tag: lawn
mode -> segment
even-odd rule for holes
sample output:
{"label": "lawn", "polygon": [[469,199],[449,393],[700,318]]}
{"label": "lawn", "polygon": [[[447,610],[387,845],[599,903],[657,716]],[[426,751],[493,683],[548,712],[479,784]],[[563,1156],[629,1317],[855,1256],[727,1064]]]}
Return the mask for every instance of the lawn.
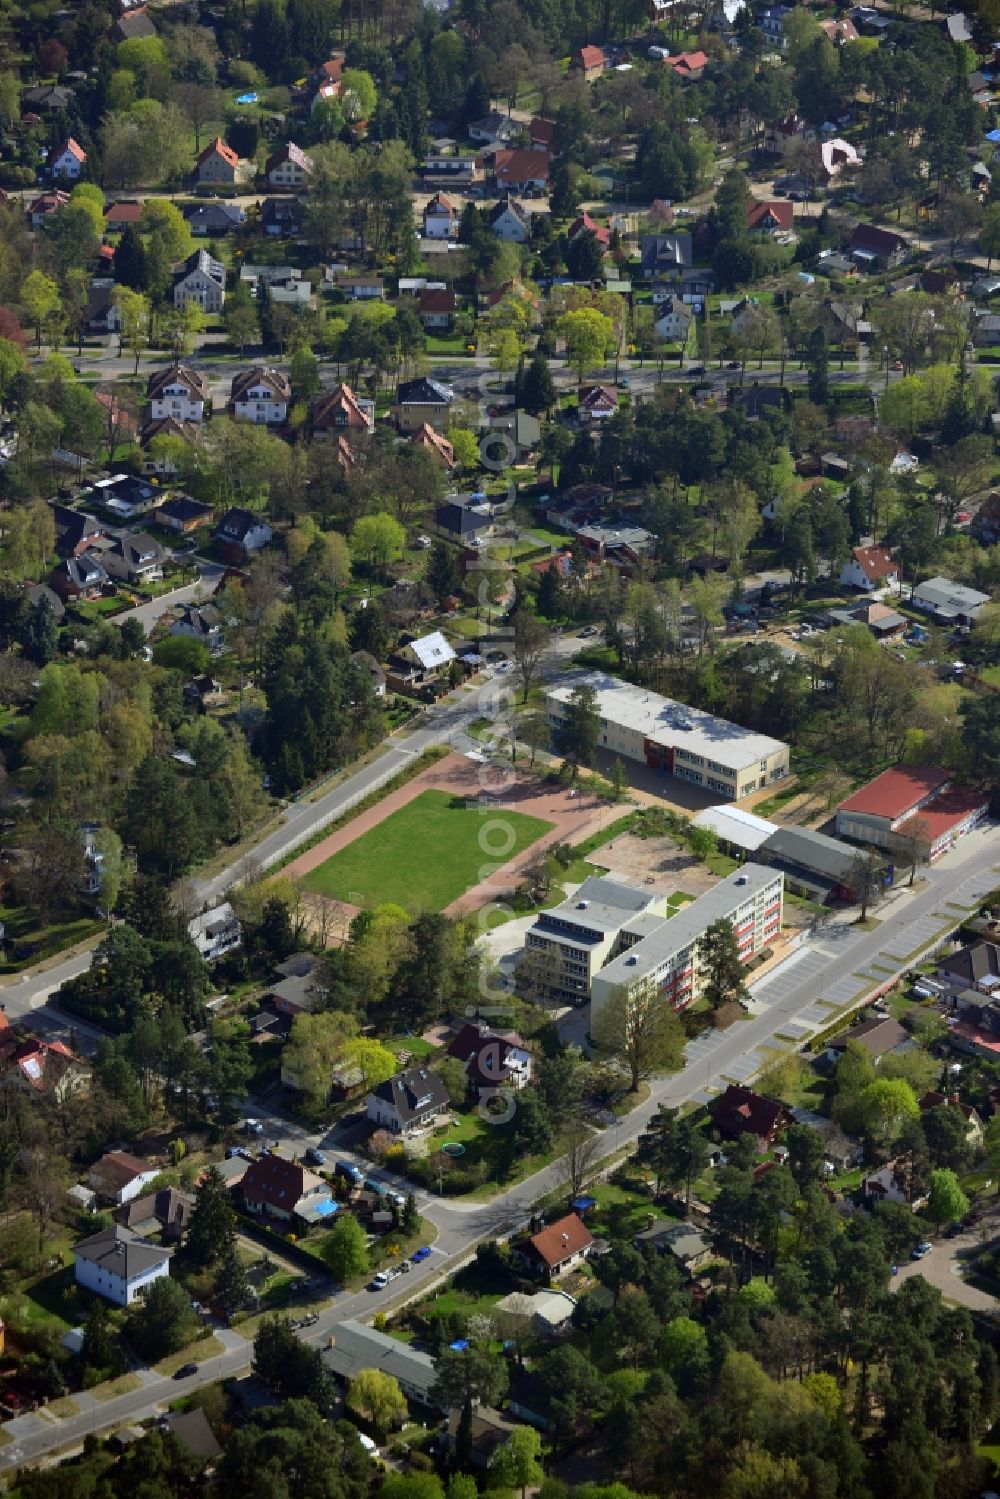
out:
{"label": "lawn", "polygon": [[104,924],[85,916],[54,922],[48,925],[38,925],[38,916],[22,906],[0,906],[0,921],[4,923],[6,941],[11,945],[0,959],[0,974],[15,972],[26,966],[35,964],[102,931]]}
{"label": "lawn", "polygon": [[462,798],[443,791],[427,790],[305,876],[305,886],[319,894],[354,903],[397,903],[409,910],[441,910],[481,879],[483,867],[514,857],[551,829],[551,823],[509,810],[486,819]]}

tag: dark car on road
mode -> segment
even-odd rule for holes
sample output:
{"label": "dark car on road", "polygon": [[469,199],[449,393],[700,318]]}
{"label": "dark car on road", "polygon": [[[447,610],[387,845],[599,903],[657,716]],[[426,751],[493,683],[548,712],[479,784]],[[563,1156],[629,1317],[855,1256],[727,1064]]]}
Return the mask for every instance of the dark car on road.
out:
{"label": "dark car on road", "polygon": [[198,1364],[195,1362],[188,1362],[178,1368],[173,1375],[174,1380],[178,1380],[195,1375],[198,1371]]}

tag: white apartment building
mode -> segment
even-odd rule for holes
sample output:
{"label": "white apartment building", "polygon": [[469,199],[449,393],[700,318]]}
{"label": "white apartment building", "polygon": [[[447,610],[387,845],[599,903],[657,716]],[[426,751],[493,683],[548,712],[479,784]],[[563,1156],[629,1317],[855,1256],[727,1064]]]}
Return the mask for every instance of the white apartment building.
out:
{"label": "white apartment building", "polygon": [[581,1004],[588,1000],[594,978],[612,956],[660,925],[668,913],[666,897],[617,880],[590,875],[572,897],[555,907],[540,913],[527,934],[522,970],[526,982],[549,998]]}
{"label": "white apartment building", "polygon": [[185,364],[177,363],[167,369],[152,373],[147,383],[147,395],[151,408],[151,419],[155,421],[169,419],[198,422],[203,420],[210,393],[208,380],[202,373]]}
{"label": "white apartment building", "polygon": [[699,959],[699,943],[708,927],[720,920],[730,921],[744,964],[776,938],[780,931],[783,905],[783,875],[779,871],[749,862],[698,899],[653,926],[646,917],[643,924],[622,931],[622,949],[596,973],[591,984],[591,1022],[615,992],[624,988],[631,1001],[639,1001],[653,991],[667,992],[675,1008],[684,1008],[699,996],[703,980]]}
{"label": "white apartment building", "polygon": [[593,687],[601,723],[599,745],[604,750],[688,781],[726,799],[738,799],[787,776],[789,765],[789,747],[783,742],[602,673],[569,675],[562,684],[549,690],[546,699],[547,716],[556,736],[567,712],[567,705],[577,685]]}
{"label": "white apartment building", "polygon": [[231,408],[236,419],[261,424],[279,424],[285,421],[291,397],[290,382],[284,373],[272,367],[257,366],[234,376],[231,385]]}

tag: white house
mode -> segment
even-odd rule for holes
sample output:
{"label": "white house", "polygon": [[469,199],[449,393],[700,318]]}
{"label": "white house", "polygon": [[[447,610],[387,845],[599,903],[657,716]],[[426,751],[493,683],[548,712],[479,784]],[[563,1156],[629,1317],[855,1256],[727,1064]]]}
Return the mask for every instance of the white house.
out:
{"label": "white house", "polygon": [[234,376],[231,385],[231,405],[235,418],[259,424],[279,424],[285,421],[291,396],[291,387],[287,376],[275,368],[264,366],[257,366]]}
{"label": "white house", "polygon": [[154,1281],[169,1274],[170,1250],[152,1244],[126,1228],[116,1225],[102,1230],[74,1246],[75,1279],[78,1284],[119,1306],[128,1306]]}
{"label": "white house", "polygon": [[55,151],[51,160],[51,172],[53,176],[61,179],[75,181],[81,177],[87,158],[87,154],[74,138],[70,137]]}
{"label": "white house", "polygon": [[203,421],[210,393],[208,380],[202,373],[183,363],[175,363],[167,369],[153,372],[147,381],[147,397],[150,402],[152,420]]}
{"label": "white house", "polygon": [[884,547],[854,547],[851,556],[843,565],[840,577],[841,585],[857,588],[867,593],[880,594],[886,592],[895,593],[899,591],[900,584],[898,564]]}
{"label": "white house", "polygon": [[692,316],[692,310],[674,298],[661,304],[654,326],[654,331],[657,338],[663,341],[686,343]]}
{"label": "white house", "polygon": [[313,160],[294,143],[289,143],[283,146],[268,159],[265,165],[265,174],[271,186],[290,188],[300,188],[306,186],[313,169]]}
{"label": "white house", "polygon": [[223,265],[202,248],[194,252],[183,262],[175,273],[173,288],[173,303],[176,308],[183,308],[191,301],[208,313],[220,312],[224,306],[226,273]]}
{"label": "white house", "polygon": [[210,962],[239,947],[242,939],[241,924],[230,902],[225,902],[203,912],[188,922],[187,933],[204,959]]}
{"label": "white house", "polygon": [[529,210],[515,198],[505,197],[500,199],[490,213],[488,222],[491,230],[499,239],[514,243],[526,243],[531,235],[531,215]]}
{"label": "white house", "polygon": [[201,607],[191,604],[183,607],[180,614],[170,628],[171,635],[188,637],[202,641],[213,652],[220,650],[222,643],[222,618],[215,606],[208,603]]}
{"label": "white house", "polygon": [[121,1206],[141,1194],[158,1175],[159,1171],[124,1151],[110,1151],[100,1158],[91,1169],[88,1178],[89,1184],[101,1199],[115,1206]]}
{"label": "white house", "polygon": [[423,224],[424,234],[427,238],[441,240],[456,239],[458,232],[458,212],[454,203],[445,193],[439,192],[429,200],[423,211]]}
{"label": "white house", "polygon": [[368,1096],[366,1104],[367,1117],[379,1128],[385,1129],[394,1134],[405,1134],[425,1126],[449,1108],[449,1096],[444,1084],[438,1075],[423,1067],[412,1067],[377,1085]]}
{"label": "white house", "polygon": [[216,137],[214,141],[204,149],[196,159],[195,175],[198,182],[233,184],[237,181],[239,162],[238,154],[220,138]]}
{"label": "white house", "polygon": [[864,1197],[874,1202],[890,1202],[908,1205],[915,1213],[926,1201],[926,1195],[910,1196],[910,1185],[902,1162],[890,1161],[862,1180],[861,1187]]}
{"label": "white house", "polygon": [[269,544],[273,537],[273,531],[270,525],[261,515],[252,513],[241,507],[232,507],[222,519],[216,529],[216,536],[219,541],[239,546],[246,554],[255,551]]}

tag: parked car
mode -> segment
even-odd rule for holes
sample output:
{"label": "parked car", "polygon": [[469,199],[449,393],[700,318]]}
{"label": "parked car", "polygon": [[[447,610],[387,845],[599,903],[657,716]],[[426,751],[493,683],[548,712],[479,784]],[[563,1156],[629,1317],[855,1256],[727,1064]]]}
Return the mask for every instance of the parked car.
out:
{"label": "parked car", "polygon": [[374,1275],[369,1287],[372,1290],[380,1290],[388,1286],[393,1278],[389,1271],[379,1271]]}
{"label": "parked car", "polygon": [[251,1118],[247,1118],[244,1122],[244,1129],[246,1133],[258,1136],[264,1134],[264,1126],[258,1120]]}
{"label": "parked car", "polygon": [[311,1147],[305,1151],[304,1156],[306,1162],[311,1165],[322,1167],[326,1164],[325,1156],[321,1150]]}
{"label": "parked car", "polygon": [[198,1364],[192,1361],[184,1364],[177,1369],[173,1376],[176,1381],[194,1375],[198,1372]]}
{"label": "parked car", "polygon": [[428,1258],[432,1252],[431,1246],[427,1245],[423,1245],[413,1252],[410,1258],[412,1263],[419,1264]]}
{"label": "parked car", "polygon": [[344,1177],[355,1185],[361,1185],[364,1180],[364,1172],[352,1162],[339,1159],[335,1164],[334,1170],[336,1174]]}
{"label": "parked car", "polygon": [[921,1260],[932,1252],[933,1248],[933,1244],[928,1241],[923,1241],[916,1246],[911,1255],[911,1260]]}

